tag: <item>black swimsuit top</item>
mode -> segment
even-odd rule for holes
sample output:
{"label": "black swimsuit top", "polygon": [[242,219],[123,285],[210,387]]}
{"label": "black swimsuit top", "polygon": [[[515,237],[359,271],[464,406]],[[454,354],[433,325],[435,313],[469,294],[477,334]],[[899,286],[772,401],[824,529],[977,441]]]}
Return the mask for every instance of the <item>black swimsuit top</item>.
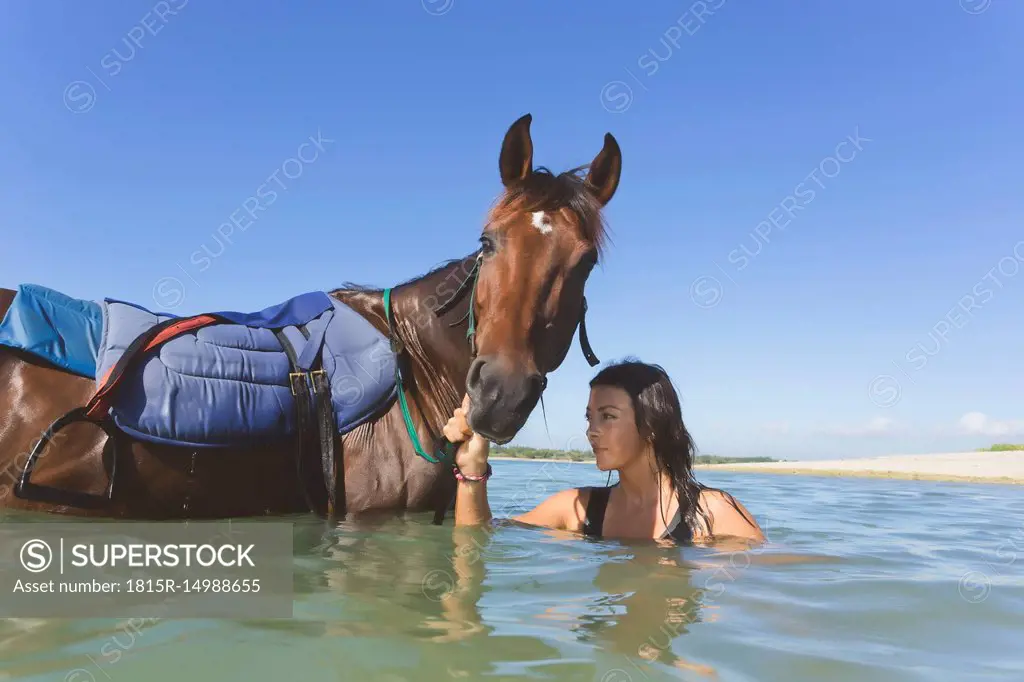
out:
{"label": "black swimsuit top", "polygon": [[[602,538],[603,522],[611,489],[616,486],[589,488],[589,497],[586,509],[586,516],[583,531],[585,536],[595,538]],[[681,543],[690,544],[692,540],[690,529],[687,524],[682,521],[680,510],[678,507],[675,515],[667,527],[665,532],[660,539],[672,538]]]}

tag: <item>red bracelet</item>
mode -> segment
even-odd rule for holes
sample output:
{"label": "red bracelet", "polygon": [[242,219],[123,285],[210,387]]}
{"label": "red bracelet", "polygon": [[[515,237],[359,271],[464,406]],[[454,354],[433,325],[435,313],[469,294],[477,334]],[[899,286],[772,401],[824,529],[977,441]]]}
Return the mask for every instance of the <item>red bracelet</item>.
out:
{"label": "red bracelet", "polygon": [[453,469],[456,479],[459,481],[480,482],[485,481],[492,476],[492,468],[489,462],[485,473],[481,476],[474,476],[463,473],[456,464]]}

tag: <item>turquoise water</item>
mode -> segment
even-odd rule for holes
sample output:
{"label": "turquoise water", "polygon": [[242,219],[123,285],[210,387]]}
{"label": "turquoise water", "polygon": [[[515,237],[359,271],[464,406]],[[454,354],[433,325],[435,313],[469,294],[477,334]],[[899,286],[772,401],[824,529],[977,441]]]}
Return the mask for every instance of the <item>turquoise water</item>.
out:
{"label": "turquoise water", "polygon": [[[563,534],[513,526],[454,535],[450,520],[442,527],[431,526],[428,516],[346,524],[336,530],[307,517],[295,517],[295,617],[293,621],[164,620],[135,631],[114,619],[10,619],[0,622],[0,679],[90,681],[232,680],[263,681],[517,679],[641,682],[652,680],[921,681],[1024,680],[1024,499],[1020,487],[701,471],[699,479],[734,493],[755,515],[771,540],[767,546],[746,552],[587,541]],[[606,482],[592,465],[497,461],[491,485],[491,507],[498,517],[524,509],[563,487]]]}

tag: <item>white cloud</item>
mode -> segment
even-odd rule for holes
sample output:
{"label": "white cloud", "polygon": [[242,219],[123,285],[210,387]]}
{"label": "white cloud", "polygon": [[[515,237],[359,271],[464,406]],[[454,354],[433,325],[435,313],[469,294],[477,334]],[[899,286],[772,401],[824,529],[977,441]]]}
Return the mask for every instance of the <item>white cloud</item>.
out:
{"label": "white cloud", "polygon": [[897,429],[897,424],[893,419],[885,417],[875,417],[863,424],[848,426],[833,426],[822,429],[823,433],[830,436],[851,437],[862,437],[888,435],[895,433]]}
{"label": "white cloud", "polygon": [[1004,436],[1024,433],[1024,420],[1002,420],[994,419],[980,412],[970,412],[963,415],[958,422],[958,429],[962,434],[992,436]]}

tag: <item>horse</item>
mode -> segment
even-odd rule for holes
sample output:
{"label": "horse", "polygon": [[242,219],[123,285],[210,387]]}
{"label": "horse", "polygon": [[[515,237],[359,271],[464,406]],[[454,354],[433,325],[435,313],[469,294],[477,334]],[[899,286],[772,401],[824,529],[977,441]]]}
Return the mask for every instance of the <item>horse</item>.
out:
{"label": "horse", "polygon": [[[55,432],[54,421],[84,404],[96,393],[97,383],[10,347],[0,346],[0,507],[75,516],[149,520],[204,519],[329,512],[334,516],[433,511],[438,524],[454,502],[456,481],[450,462],[430,452],[446,452],[440,429],[467,393],[471,399],[468,422],[477,433],[498,444],[509,442],[524,425],[547,385],[547,376],[561,365],[577,333],[590,365],[597,364],[585,332],[585,283],[602,254],[607,230],[602,211],[616,192],[621,172],[621,151],[611,132],[590,164],[557,174],[533,164],[532,114],[525,114],[507,129],[499,152],[499,172],[503,188],[488,213],[476,250],[393,287],[375,288],[349,283],[328,292],[388,337],[399,370],[397,396],[361,425],[323,445],[334,449],[333,471],[318,472],[319,467],[276,443],[208,450],[144,441],[100,422],[76,421]],[[6,313],[16,292],[0,288],[0,320]],[[333,482],[337,499],[326,500]]]}

